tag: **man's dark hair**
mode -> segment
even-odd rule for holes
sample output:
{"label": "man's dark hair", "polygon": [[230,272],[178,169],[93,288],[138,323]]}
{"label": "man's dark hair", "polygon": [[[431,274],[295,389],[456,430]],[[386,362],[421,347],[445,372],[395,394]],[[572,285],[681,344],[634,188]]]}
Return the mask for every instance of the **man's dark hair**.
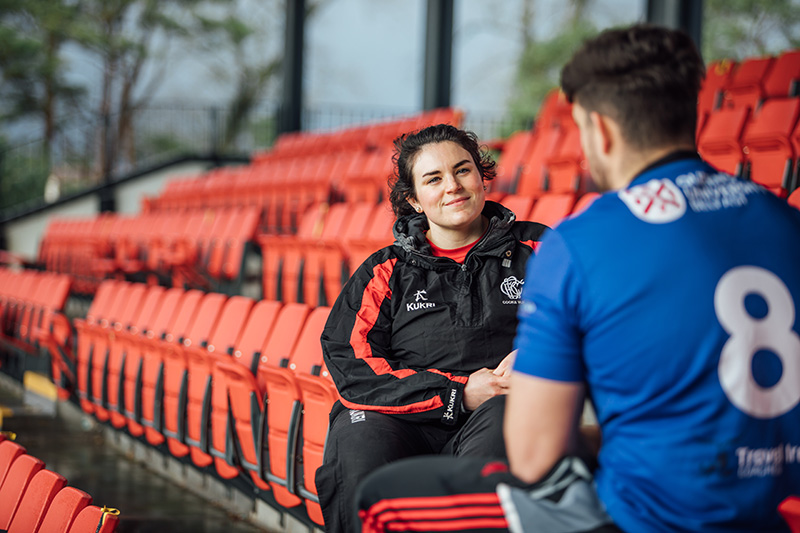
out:
{"label": "man's dark hair", "polygon": [[586,42],[561,71],[561,86],[569,102],[576,102],[588,112],[595,111],[608,116],[619,124],[626,142],[638,149],[656,148],[675,143],[694,141],[697,118],[697,97],[705,72],[704,64],[691,38],[684,32],[651,25],[636,25],[628,28],[608,30]]}
{"label": "man's dark hair", "polygon": [[389,198],[394,212],[397,218],[414,212],[407,200],[415,194],[414,187],[413,168],[417,155],[425,145],[449,141],[457,144],[470,153],[481,176],[484,181],[492,180],[496,175],[496,164],[489,153],[482,150],[476,135],[472,132],[460,129],[448,124],[439,124],[414,132],[404,134],[394,140],[395,152],[393,156],[394,170],[388,182],[390,190]]}

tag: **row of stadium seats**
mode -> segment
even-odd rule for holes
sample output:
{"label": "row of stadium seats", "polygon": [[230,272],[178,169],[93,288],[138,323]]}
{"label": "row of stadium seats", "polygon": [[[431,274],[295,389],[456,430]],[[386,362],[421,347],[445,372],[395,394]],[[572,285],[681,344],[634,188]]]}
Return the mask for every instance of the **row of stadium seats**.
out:
{"label": "row of stadium seats", "polygon": [[706,78],[698,99],[698,148],[703,157],[722,170],[750,178],[784,197],[797,187],[797,161],[800,156],[800,127],[797,123],[800,106],[800,50],[790,50],[780,55],[746,59],[740,63],[724,59],[708,66]]}
{"label": "row of stadium seats", "polygon": [[746,177],[768,188],[781,197],[785,197],[798,186],[798,161],[800,152],[800,96],[789,98],[771,98],[764,101],[756,108],[743,105],[736,107],[722,108],[709,114],[698,135],[698,150],[703,157],[720,170]]}
{"label": "row of stadium seats", "polygon": [[392,140],[400,134],[433,124],[442,122],[460,125],[462,116],[458,110],[441,109],[408,118],[343,129],[335,132],[295,133],[281,135],[271,150],[254,154],[251,164],[239,167],[214,169],[204,175],[170,180],[160,195],[145,202],[149,209],[187,209],[207,207],[257,205],[263,210],[266,230],[271,233],[291,233],[296,230],[299,217],[311,204],[344,200],[351,202],[371,201],[376,203],[386,198],[386,180],[391,172]]}
{"label": "row of stadium seats", "polygon": [[32,271],[17,271],[0,268],[0,345],[21,354],[38,355],[45,350],[51,361],[51,373],[63,399],[67,397],[66,390],[68,383],[73,382],[75,373],[74,362],[69,357],[72,341],[72,327],[64,313],[64,309],[73,282],[69,275]]}
{"label": "row of stadium seats", "polygon": [[319,339],[330,308],[263,300],[258,302],[249,298],[110,280],[101,284],[85,319],[74,321],[77,332],[77,392],[82,410],[152,446],[162,447],[175,458],[189,460],[198,468],[224,479],[245,478],[261,491],[269,491],[280,506],[288,508],[305,504],[310,519],[322,524],[314,483],[314,473],[321,464],[330,408],[339,396],[324,367]]}
{"label": "row of stadium seats", "polygon": [[92,505],[92,496],[78,489],[67,486],[67,480],[58,473],[46,469],[43,461],[26,453],[26,448],[0,435],[0,513],[0,530],[11,533],[114,533],[119,519],[117,510]]}
{"label": "row of stadium seats", "polygon": [[[261,293],[265,299],[324,305],[331,305],[350,274],[374,251],[393,242],[392,228],[395,217],[388,203],[377,204],[370,202],[341,203],[314,203],[301,215],[297,232],[293,234],[272,234],[259,229],[259,208],[254,206],[239,208],[218,207],[176,211],[164,210],[133,216],[104,215],[95,220],[51,220],[43,239],[39,259],[49,271],[69,273],[84,280],[75,292],[88,287],[95,287],[101,280],[112,277],[144,280],[148,275],[164,285],[185,286],[229,294],[240,294],[248,260],[258,248],[261,254]],[[575,192],[545,193],[539,196],[507,195],[501,192],[491,192],[490,198],[501,202],[515,212],[519,220],[532,220],[552,226],[573,211],[577,197]],[[78,246],[73,244],[89,241],[92,246]],[[596,193],[586,193],[581,198],[590,199]]]}

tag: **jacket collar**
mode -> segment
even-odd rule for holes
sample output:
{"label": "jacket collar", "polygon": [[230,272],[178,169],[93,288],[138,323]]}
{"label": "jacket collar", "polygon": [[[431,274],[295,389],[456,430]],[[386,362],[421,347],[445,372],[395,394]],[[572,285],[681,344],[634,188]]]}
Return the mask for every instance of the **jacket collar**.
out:
{"label": "jacket collar", "polygon": [[[407,252],[422,256],[434,260],[441,259],[433,256],[431,247],[425,234],[429,227],[427,219],[424,213],[414,213],[402,217],[395,222],[393,229],[395,244]],[[488,254],[492,254],[501,242],[505,243],[505,239],[516,218],[514,213],[500,204],[487,200],[482,213],[489,221],[489,225],[485,234],[478,242],[470,253],[477,252]],[[501,246],[498,253],[502,252],[506,246]]]}

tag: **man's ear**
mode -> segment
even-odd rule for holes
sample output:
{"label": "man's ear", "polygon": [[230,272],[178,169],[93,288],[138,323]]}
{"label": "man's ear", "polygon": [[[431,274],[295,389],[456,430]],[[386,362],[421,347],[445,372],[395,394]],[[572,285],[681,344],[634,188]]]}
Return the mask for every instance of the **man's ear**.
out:
{"label": "man's ear", "polygon": [[598,137],[596,140],[600,142],[598,147],[602,150],[602,154],[608,154],[610,151],[616,140],[614,134],[618,129],[617,125],[608,117],[599,113],[596,111],[589,112],[589,119],[592,125],[592,128]]}

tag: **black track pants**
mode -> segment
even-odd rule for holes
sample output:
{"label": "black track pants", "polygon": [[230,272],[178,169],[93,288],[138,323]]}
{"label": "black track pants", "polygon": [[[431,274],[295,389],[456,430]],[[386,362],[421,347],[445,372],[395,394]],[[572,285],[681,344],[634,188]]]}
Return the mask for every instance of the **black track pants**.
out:
{"label": "black track pants", "polygon": [[369,474],[382,466],[405,458],[423,455],[440,454],[459,456],[477,456],[491,458],[505,458],[505,450],[502,431],[505,396],[499,396],[486,402],[477,409],[459,426],[446,426],[437,422],[431,423],[410,422],[401,418],[370,411],[348,410],[337,403],[331,414],[331,423],[322,466],[317,471],[315,479],[327,533],[348,533],[361,530],[355,519],[355,494],[357,485]]}

